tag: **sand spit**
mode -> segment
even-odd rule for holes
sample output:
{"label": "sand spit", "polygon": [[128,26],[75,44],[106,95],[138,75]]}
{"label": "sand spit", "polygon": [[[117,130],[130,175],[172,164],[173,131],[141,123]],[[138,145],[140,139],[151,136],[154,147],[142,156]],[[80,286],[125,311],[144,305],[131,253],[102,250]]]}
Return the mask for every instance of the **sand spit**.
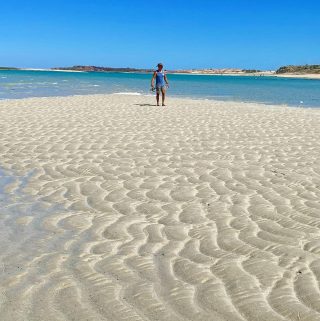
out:
{"label": "sand spit", "polygon": [[320,320],[320,110],[251,104],[175,99],[168,99],[168,107],[155,107],[153,97],[110,95],[59,97],[0,101],[0,174],[2,195],[0,199],[0,319],[4,321],[95,321],[150,320],[173,321],[241,321]]}

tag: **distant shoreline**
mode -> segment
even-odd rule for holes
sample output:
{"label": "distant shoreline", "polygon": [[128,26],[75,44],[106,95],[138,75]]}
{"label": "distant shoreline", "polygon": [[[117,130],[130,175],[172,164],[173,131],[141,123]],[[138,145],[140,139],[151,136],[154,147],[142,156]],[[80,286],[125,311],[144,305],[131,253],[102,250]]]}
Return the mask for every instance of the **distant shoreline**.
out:
{"label": "distant shoreline", "polygon": [[[300,73],[284,73],[280,74],[273,71],[263,71],[254,73],[242,72],[222,72],[222,73],[206,71],[197,70],[193,71],[176,71],[168,70],[167,74],[175,75],[174,74],[178,75],[217,76],[230,76],[261,77],[269,77],[286,78],[307,79],[320,80],[320,74]],[[148,74],[153,72],[151,71],[140,70],[130,71],[120,71],[116,70],[104,71],[78,70],[65,69],[43,68],[27,68],[1,67],[0,71],[12,70],[30,71],[37,71],[60,72],[83,73],[93,72],[100,73],[123,73],[144,74]]]}
{"label": "distant shoreline", "polygon": [[168,74],[188,75],[193,76],[191,75],[210,76],[233,76],[237,77],[241,76],[248,77],[268,77],[287,78],[308,79],[320,80],[320,74],[286,74],[266,73],[259,73],[255,74],[247,73],[200,73],[192,72],[194,73],[172,72],[168,72]]}
{"label": "distant shoreline", "polygon": [[320,80],[320,74],[276,74],[273,76],[281,78],[294,78],[307,79]]}

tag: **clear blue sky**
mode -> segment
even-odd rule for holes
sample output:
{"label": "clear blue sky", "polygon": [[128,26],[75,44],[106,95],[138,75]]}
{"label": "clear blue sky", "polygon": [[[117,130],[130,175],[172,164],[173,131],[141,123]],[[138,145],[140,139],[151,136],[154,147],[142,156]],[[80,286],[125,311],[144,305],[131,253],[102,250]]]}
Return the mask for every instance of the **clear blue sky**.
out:
{"label": "clear blue sky", "polygon": [[158,61],[164,61],[166,69],[214,67],[218,68],[231,67],[273,69],[285,64],[320,64],[320,0],[170,0],[149,1],[145,0],[54,0],[0,0],[0,66],[41,67],[67,66],[76,64],[121,67],[132,67],[153,68]]}

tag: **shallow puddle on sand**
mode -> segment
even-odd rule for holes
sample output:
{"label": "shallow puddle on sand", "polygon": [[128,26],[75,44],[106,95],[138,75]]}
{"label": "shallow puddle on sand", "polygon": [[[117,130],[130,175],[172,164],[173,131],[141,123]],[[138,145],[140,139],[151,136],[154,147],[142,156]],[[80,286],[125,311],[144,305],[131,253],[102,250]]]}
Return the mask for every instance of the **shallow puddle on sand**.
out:
{"label": "shallow puddle on sand", "polygon": [[6,278],[10,278],[17,274],[21,273],[34,259],[40,256],[48,250],[48,241],[51,233],[47,230],[43,229],[43,218],[60,210],[58,206],[46,203],[32,198],[32,196],[24,194],[23,189],[27,184],[34,171],[29,172],[23,176],[18,176],[11,173],[0,168],[0,277],[1,275],[0,288],[5,282]]}

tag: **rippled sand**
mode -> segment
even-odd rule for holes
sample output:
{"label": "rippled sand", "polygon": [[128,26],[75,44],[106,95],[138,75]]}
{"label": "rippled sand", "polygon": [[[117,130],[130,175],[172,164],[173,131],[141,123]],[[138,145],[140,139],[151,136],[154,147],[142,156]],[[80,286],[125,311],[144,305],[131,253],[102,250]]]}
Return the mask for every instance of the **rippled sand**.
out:
{"label": "rippled sand", "polygon": [[0,199],[0,319],[4,321],[124,320],[203,321],[320,320],[320,110],[251,104],[175,99],[169,98],[167,107],[153,107],[154,97],[110,95],[94,95],[59,98],[35,98],[0,102],[0,171],[2,195]]}

